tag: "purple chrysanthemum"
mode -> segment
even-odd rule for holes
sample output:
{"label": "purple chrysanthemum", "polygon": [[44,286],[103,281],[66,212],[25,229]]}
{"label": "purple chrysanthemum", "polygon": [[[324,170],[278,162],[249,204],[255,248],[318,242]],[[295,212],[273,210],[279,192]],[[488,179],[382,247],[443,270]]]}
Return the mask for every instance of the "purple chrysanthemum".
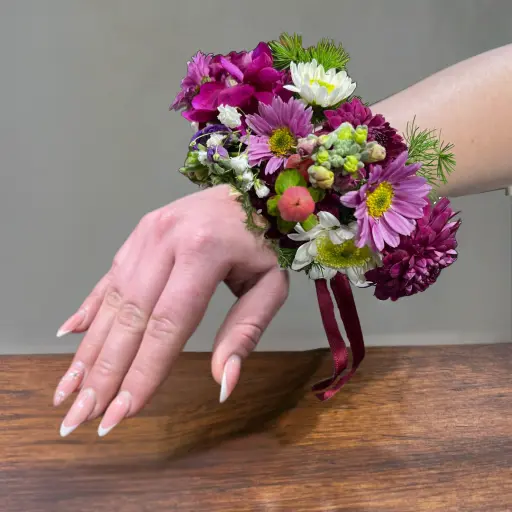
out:
{"label": "purple chrysanthemum", "polygon": [[267,161],[265,173],[270,175],[285,165],[288,156],[292,154],[297,143],[297,138],[305,137],[313,131],[313,127],[311,123],[312,113],[311,107],[306,108],[303,103],[293,98],[285,102],[277,96],[270,105],[260,103],[258,108],[259,114],[247,115],[246,120],[247,124],[254,134],[249,136],[249,164],[253,166],[258,165],[262,162]]}
{"label": "purple chrysanthemum", "polygon": [[368,128],[368,140],[377,142],[386,149],[386,162],[395,158],[404,151],[407,147],[399,133],[387,122],[381,114],[374,115],[371,110],[363,104],[359,98],[353,98],[352,100],[341,105],[338,109],[325,111],[325,115],[327,119],[326,129],[331,130],[338,128],[343,122],[350,122],[355,128],[359,125],[366,125]]}
{"label": "purple chrysanthemum", "polygon": [[451,210],[449,199],[443,198],[432,208],[429,204],[424,210],[424,216],[417,221],[417,226],[413,233],[407,237],[402,236],[399,245],[395,248],[388,248],[384,251],[383,266],[373,269],[366,273],[366,278],[375,284],[375,295],[378,299],[395,301],[402,297],[412,295],[424,291],[436,281],[441,271],[456,261],[457,257],[457,242],[455,237],[460,225],[460,220],[452,220],[456,214]]}
{"label": "purple chrysanthemum", "polygon": [[198,52],[188,63],[187,76],[181,81],[181,90],[176,97],[170,108],[171,109],[178,110],[191,107],[193,97],[198,93],[201,85],[209,80],[210,74],[210,66],[213,56]]}
{"label": "purple chrysanthemum", "polygon": [[421,167],[421,164],[406,165],[408,154],[406,150],[385,167],[374,165],[367,181],[359,190],[350,192],[341,197],[342,204],[355,210],[359,234],[357,244],[359,248],[369,244],[372,248],[382,252],[385,244],[391,247],[396,247],[400,241],[400,235],[409,235],[415,228],[414,220],[423,217],[423,209],[427,203],[427,196],[431,188],[425,178],[416,175],[417,170]]}

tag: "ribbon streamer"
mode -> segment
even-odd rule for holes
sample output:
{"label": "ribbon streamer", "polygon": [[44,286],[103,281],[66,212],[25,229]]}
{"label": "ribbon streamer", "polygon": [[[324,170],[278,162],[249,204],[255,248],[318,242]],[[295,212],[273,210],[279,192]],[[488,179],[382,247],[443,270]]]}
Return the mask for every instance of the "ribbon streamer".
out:
{"label": "ribbon streamer", "polygon": [[322,320],[332,354],[334,365],[334,369],[332,377],[326,379],[313,386],[313,391],[319,400],[324,401],[334,396],[351,378],[364,358],[365,350],[363,335],[350,283],[347,277],[343,274],[338,273],[330,282],[331,288],[345,329],[352,353],[352,365],[349,371],[344,375],[341,374],[348,368],[348,351],[344,340],[339,329],[335,314],[334,305],[326,279],[315,280],[318,302]]}

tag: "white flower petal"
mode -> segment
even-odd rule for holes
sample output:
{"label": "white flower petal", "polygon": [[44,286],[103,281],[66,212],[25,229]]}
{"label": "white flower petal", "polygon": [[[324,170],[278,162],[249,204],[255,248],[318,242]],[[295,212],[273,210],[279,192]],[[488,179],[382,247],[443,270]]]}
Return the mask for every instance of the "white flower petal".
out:
{"label": "white flower petal", "polygon": [[320,224],[324,229],[328,229],[341,226],[340,222],[334,215],[330,213],[325,211],[322,211],[318,213],[318,215]]}
{"label": "white flower petal", "polygon": [[314,265],[311,269],[309,275],[310,279],[316,280],[321,279],[331,280],[336,276],[337,272],[336,270],[331,268],[325,267],[321,265]]}
{"label": "white flower petal", "polygon": [[219,113],[217,117],[221,123],[230,128],[237,128],[241,123],[241,115],[236,108],[228,105],[219,105],[218,108]]}
{"label": "white flower petal", "polygon": [[353,239],[355,235],[348,229],[343,226],[338,229],[329,231],[329,238],[333,244],[338,245],[348,240]]}
{"label": "white flower petal", "polygon": [[297,251],[291,268],[294,270],[299,270],[312,263],[313,259],[309,254],[309,246],[312,242],[308,242],[299,247]]}
{"label": "white flower petal", "polygon": [[364,273],[364,269],[360,267],[350,267],[345,270],[346,274],[351,283],[358,287],[365,287],[369,285],[365,278]]}

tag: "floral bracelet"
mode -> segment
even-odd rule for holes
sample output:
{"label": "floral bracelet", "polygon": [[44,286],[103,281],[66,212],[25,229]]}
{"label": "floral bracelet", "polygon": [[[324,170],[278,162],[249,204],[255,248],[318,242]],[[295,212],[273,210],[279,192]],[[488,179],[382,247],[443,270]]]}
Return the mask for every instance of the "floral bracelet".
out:
{"label": "floral bracelet", "polygon": [[[247,228],[263,233],[275,249],[282,268],[305,272],[315,283],[321,316],[334,360],[334,374],[312,388],[321,401],[332,397],[352,376],[364,357],[365,347],[351,286],[373,288],[377,299],[394,301],[424,291],[436,281],[441,271],[457,259],[456,233],[460,224],[447,198],[439,198],[435,191],[455,168],[453,145],[442,141],[435,130],[421,130],[412,119],[404,134],[399,134],[380,114],[376,114],[354,93],[356,85],[345,70],[349,57],[343,46],[325,38],[315,46],[304,48],[301,35],[284,33],[278,40],[259,44],[254,50],[215,55],[198,52],[191,60],[180,90],[170,108],[181,112],[195,129],[181,173],[203,188],[227,183],[234,188],[247,215]],[[338,307],[352,354],[350,370],[348,350],[338,326],[332,296]],[[267,220],[265,228],[253,220],[255,212]]]}

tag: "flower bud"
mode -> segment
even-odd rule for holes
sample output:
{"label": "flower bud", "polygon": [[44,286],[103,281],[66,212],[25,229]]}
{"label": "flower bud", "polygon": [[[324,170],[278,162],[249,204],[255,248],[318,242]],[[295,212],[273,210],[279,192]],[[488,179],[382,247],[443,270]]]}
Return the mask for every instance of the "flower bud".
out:
{"label": "flower bud", "polygon": [[327,149],[330,149],[333,145],[336,139],[336,134],[332,133],[328,133],[330,134],[325,134],[318,137],[318,144],[323,146]]}
{"label": "flower bud", "polygon": [[302,156],[311,155],[316,147],[318,143],[318,139],[315,135],[314,137],[303,138],[298,141],[297,147],[298,151]]}
{"label": "flower bud", "polygon": [[348,155],[345,159],[344,166],[343,166],[345,171],[349,173],[354,173],[358,171],[360,167],[359,165],[359,161],[357,157],[353,155]]}
{"label": "flower bud", "polygon": [[386,152],[385,148],[376,142],[370,142],[367,146],[365,151],[363,152],[362,157],[363,161],[368,163],[372,163],[384,160],[386,157]]}
{"label": "flower bud", "polygon": [[350,123],[346,122],[341,124],[339,128],[337,130],[337,136],[338,140],[353,140],[354,133],[354,129],[352,125]]}
{"label": "flower bud", "polygon": [[265,183],[258,179],[256,179],[254,184],[255,190],[256,193],[259,198],[262,199],[268,196],[270,192],[270,190],[265,184]]}
{"label": "flower bud", "polygon": [[356,143],[361,145],[365,143],[367,139],[368,133],[368,129],[365,125],[361,125],[356,128],[355,132],[354,139]]}
{"label": "flower bud", "polygon": [[323,189],[327,189],[331,188],[334,182],[334,173],[328,169],[322,166],[314,165],[308,168],[308,173],[310,178],[310,182],[316,187]]}
{"label": "flower bud", "polygon": [[329,162],[329,154],[327,150],[323,148],[317,152],[316,157],[316,162],[320,165],[324,164],[328,162]]}

